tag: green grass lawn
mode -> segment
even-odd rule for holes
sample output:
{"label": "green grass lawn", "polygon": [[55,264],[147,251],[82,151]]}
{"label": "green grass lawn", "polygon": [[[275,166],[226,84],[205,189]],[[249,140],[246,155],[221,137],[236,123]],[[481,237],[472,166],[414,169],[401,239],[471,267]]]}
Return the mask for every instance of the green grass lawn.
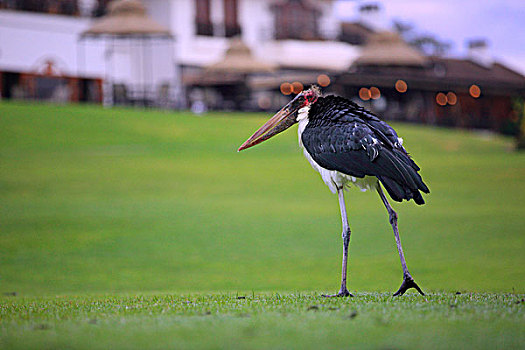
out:
{"label": "green grass lawn", "polygon": [[[254,115],[215,113],[200,117],[185,113],[123,109],[106,110],[96,106],[60,106],[0,102],[0,292],[18,295],[1,297],[1,347],[111,347],[118,344],[127,347],[264,347],[265,340],[273,347],[334,346],[346,344],[376,348],[446,348],[447,341],[458,345],[475,344],[488,348],[508,348],[525,346],[523,335],[524,321],[522,300],[525,289],[525,215],[525,153],[513,152],[510,138],[484,134],[394,123],[431,190],[424,207],[409,203],[395,204],[408,267],[423,290],[430,294],[426,300],[411,293],[397,300],[388,296],[401,284],[401,269],[387,216],[377,194],[351,190],[346,194],[352,233],[349,268],[349,289],[357,298],[331,301],[316,297],[323,292],[336,292],[339,286],[341,245],[338,203],[302,155],[297,144],[296,127],[252,149],[237,154],[236,149],[269,115]],[[236,292],[248,299],[235,299]]]}
{"label": "green grass lawn", "polygon": [[313,293],[303,294],[296,293],[274,294],[242,294],[182,295],[164,294],[123,296],[92,296],[2,300],[0,311],[2,318],[0,345],[2,349],[14,348],[57,349],[79,348],[94,349],[183,349],[215,348],[296,349],[518,349],[525,345],[523,295],[505,294],[434,294],[425,298],[412,294],[395,299],[387,293],[358,293],[354,299],[324,299]]}

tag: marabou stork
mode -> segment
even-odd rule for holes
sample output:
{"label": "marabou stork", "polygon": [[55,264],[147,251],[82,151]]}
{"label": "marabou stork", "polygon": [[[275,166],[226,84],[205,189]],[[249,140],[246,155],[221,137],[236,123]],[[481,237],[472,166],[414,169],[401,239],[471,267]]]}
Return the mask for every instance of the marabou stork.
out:
{"label": "marabou stork", "polygon": [[429,193],[429,190],[418,173],[420,169],[409,156],[395,130],[375,115],[360,106],[345,98],[331,95],[323,96],[317,86],[312,87],[300,93],[269,120],[239,147],[239,151],[246,149],[264,141],[285,130],[298,122],[299,143],[303,150],[305,156],[315,170],[319,172],[323,180],[333,193],[338,194],[343,230],[342,234],[343,242],[342,275],[341,288],[337,294],[323,296],[332,297],[352,296],[346,286],[348,249],[351,232],[348,222],[344,197],[344,189],[352,184],[364,190],[375,189],[379,195],[389,215],[389,220],[393,230],[403,270],[403,283],[394,296],[402,295],[410,288],[415,288],[420,294],[425,295],[408,271],[399,235],[397,223],[397,215],[389,203],[382,189],[384,187],[392,199],[399,202],[412,199],[420,205],[425,203],[420,192]]}

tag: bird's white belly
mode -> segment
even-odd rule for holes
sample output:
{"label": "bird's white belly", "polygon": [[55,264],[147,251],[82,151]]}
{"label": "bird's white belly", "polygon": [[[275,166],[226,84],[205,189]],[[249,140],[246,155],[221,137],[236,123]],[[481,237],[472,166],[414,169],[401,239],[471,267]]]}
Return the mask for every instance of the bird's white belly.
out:
{"label": "bird's white belly", "polygon": [[340,188],[350,187],[352,183],[363,191],[376,188],[378,180],[375,176],[366,176],[363,178],[358,178],[340,172],[335,170],[329,170],[319,165],[311,156],[303,145],[301,136],[308,123],[307,115],[308,111],[304,111],[300,110],[298,120],[298,128],[299,144],[303,150],[304,155],[314,169],[319,172],[322,178],[325,183],[334,194]]}
{"label": "bird's white belly", "polygon": [[371,189],[375,189],[377,185],[378,179],[374,176],[366,176],[362,178],[359,178],[345,174],[335,170],[329,170],[321,166],[315,161],[303,146],[303,152],[306,158],[315,170],[319,172],[322,178],[325,183],[333,193],[337,193],[337,189],[342,188],[349,187],[353,184],[357,187],[364,191]]}

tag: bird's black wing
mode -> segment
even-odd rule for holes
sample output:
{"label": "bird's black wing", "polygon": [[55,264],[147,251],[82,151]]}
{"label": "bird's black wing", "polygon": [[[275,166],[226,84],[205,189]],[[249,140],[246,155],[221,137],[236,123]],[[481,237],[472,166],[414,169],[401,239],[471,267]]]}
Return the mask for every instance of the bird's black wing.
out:
{"label": "bird's black wing", "polygon": [[392,198],[397,201],[414,199],[416,203],[423,205],[424,201],[419,191],[429,192],[428,188],[423,182],[418,172],[419,168],[400,144],[397,134],[391,127],[376,116],[350,101],[340,97],[329,96],[319,99],[312,107],[309,113],[309,121],[301,136],[304,147],[316,162],[324,168],[341,172],[355,177],[376,176],[382,183]]}

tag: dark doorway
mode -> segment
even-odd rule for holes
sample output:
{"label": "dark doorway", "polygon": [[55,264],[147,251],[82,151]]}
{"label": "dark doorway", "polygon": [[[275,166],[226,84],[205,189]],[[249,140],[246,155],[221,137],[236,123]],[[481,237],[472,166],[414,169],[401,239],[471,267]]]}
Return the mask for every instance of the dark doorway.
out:
{"label": "dark doorway", "polygon": [[2,78],[1,87],[2,98],[9,99],[13,98],[13,88],[17,86],[19,83],[20,77],[20,73],[3,72],[1,75]]}

